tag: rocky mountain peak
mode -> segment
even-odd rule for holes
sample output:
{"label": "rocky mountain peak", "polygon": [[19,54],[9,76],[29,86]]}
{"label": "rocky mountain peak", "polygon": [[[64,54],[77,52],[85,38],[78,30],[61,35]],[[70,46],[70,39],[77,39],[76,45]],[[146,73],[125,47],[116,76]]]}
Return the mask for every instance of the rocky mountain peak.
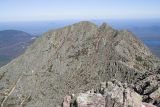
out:
{"label": "rocky mountain peak", "polygon": [[[75,29],[79,30],[77,29],[82,28],[91,28],[89,27],[93,28],[91,27],[95,28],[93,27],[97,28],[99,27],[95,24],[91,22],[87,21],[82,21],[77,23],[76,23],[72,25],[69,26],[72,27],[80,27]],[[69,27],[68,25],[67,27]]]}
{"label": "rocky mountain peak", "polygon": [[86,25],[84,26],[89,25],[97,26],[97,25],[89,21],[83,21],[79,22],[72,25]]}
{"label": "rocky mountain peak", "polygon": [[106,22],[102,23],[102,26],[101,24],[99,28],[102,29],[107,29],[105,30],[109,29],[113,29],[112,30],[114,29],[106,23],[104,23]]}
{"label": "rocky mountain peak", "polygon": [[75,93],[84,92],[93,88],[95,88],[99,85],[100,81],[108,81],[111,79],[116,79],[122,82],[126,82],[129,84],[136,82],[140,76],[141,76],[146,72],[157,67],[160,63],[159,59],[155,57],[143,43],[139,40],[131,33],[125,31],[121,31],[115,30],[107,25],[103,24],[99,27],[95,24],[88,22],[84,21],[66,27],[55,30],[48,31],[41,37],[36,40],[27,50],[24,54],[17,58],[7,65],[1,68],[0,69],[0,89],[1,97],[0,95],[1,107],[11,106],[16,107],[22,105],[27,107],[31,106],[46,107],[52,107],[60,104],[63,97],[68,94]]}

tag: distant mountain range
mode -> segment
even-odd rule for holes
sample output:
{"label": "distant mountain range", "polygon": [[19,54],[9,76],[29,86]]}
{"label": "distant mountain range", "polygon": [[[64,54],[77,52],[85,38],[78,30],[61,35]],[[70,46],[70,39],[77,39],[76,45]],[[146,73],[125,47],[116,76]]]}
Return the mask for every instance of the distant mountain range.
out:
{"label": "distant mountain range", "polygon": [[16,30],[2,30],[4,31],[0,31],[0,67],[6,64],[14,58],[18,56],[23,53],[27,46],[33,42],[35,38],[35,37],[30,34],[27,33],[22,31]]}

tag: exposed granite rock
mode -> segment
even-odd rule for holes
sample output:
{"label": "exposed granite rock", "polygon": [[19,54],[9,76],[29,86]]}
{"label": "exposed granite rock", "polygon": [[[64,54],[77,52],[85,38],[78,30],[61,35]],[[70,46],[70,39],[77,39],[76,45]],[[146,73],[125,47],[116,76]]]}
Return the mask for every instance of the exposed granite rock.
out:
{"label": "exposed granite rock", "polygon": [[126,83],[124,84],[122,84],[116,81],[112,81],[114,82],[108,82],[107,87],[104,93],[105,96],[106,94],[106,97],[111,97],[111,99],[116,101],[118,106],[118,104],[120,104],[124,106],[125,107],[141,107],[142,103],[142,99],[140,95],[135,92],[133,92],[135,91],[129,88],[128,87]]}
{"label": "exposed granite rock", "polygon": [[62,106],[65,107],[70,107],[71,101],[71,99],[72,101],[71,96],[65,96],[63,102]]}
{"label": "exposed granite rock", "polygon": [[105,96],[104,98],[101,94],[91,93],[86,93],[88,94],[84,93],[80,93],[82,94],[79,94],[76,101],[77,103],[77,107],[105,107]]}
{"label": "exposed granite rock", "polygon": [[158,107],[153,105],[154,104],[146,103],[141,104],[144,105],[141,107]]}
{"label": "exposed granite rock", "polygon": [[160,86],[157,90],[150,94],[150,96],[153,100],[154,99],[160,100]]}
{"label": "exposed granite rock", "polygon": [[[103,83],[102,84],[99,90],[101,93],[89,91],[87,93],[83,93],[77,94],[77,97],[75,101],[76,103],[76,105],[72,106],[66,106],[68,107],[157,107],[151,104],[142,102],[142,97],[132,89],[128,88],[127,84],[120,84],[122,83],[115,81],[111,81],[113,82],[108,82],[107,85]],[[65,106],[61,106],[64,107],[66,107]],[[92,93],[89,93],[90,92]]]}
{"label": "exposed granite rock", "polygon": [[152,103],[158,106],[159,104],[160,106],[160,69],[158,70],[156,70],[151,72],[147,72],[143,74],[139,79],[138,77],[136,84],[135,82],[134,90],[139,93],[139,94],[143,96],[143,101],[150,103]]}
{"label": "exposed granite rock", "polygon": [[1,94],[0,99],[1,107],[16,107],[20,106],[31,107],[54,107],[62,102],[62,97],[68,94],[84,92],[93,88],[95,88],[99,85],[100,81],[108,81],[115,78],[122,82],[134,83],[140,75],[142,75],[146,72],[158,66],[160,61],[151,53],[147,47],[130,32],[125,30],[119,31],[112,28],[106,24],[104,24],[100,27],[92,23],[88,22],[81,22],[60,29],[54,30],[49,31],[39,38],[28,48],[24,54],[14,60],[4,67],[0,68],[0,92]]}

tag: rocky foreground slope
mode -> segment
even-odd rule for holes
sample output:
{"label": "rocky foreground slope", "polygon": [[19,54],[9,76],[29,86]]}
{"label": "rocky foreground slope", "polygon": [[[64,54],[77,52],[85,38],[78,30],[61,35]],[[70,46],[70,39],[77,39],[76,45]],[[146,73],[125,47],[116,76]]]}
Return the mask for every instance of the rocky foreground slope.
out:
{"label": "rocky foreground slope", "polygon": [[160,69],[155,72],[151,72],[145,73],[145,76],[142,76],[141,81],[139,81],[133,84],[122,83],[116,80],[112,80],[108,82],[101,82],[99,87],[96,88],[98,89],[92,89],[84,93],[78,93],[70,95],[65,96],[61,105],[61,107],[160,107]]}
{"label": "rocky foreground slope", "polygon": [[[128,84],[132,84],[138,82],[139,80],[146,72],[151,71],[158,67],[160,63],[160,60],[154,56],[144,44],[134,36],[131,32],[124,30],[119,31],[112,28],[106,24],[102,24],[100,27],[92,23],[88,22],[81,22],[60,29],[54,30],[47,32],[41,37],[36,40],[27,50],[24,54],[17,58],[7,65],[0,69],[0,101],[1,107],[17,107],[21,106],[30,107],[55,107],[61,103],[64,96],[70,94],[75,93],[84,92],[93,88],[94,89],[98,86],[101,81],[108,81],[112,79],[116,79],[122,82],[127,82]],[[139,92],[139,88],[135,88]]]}
{"label": "rocky foreground slope", "polygon": [[62,105],[62,107],[157,107],[149,103],[142,102],[142,97],[131,88],[128,87],[126,83],[123,84],[115,80],[114,80],[110,82],[102,82],[100,85],[100,89],[99,87],[98,91],[93,89],[85,93],[81,93],[76,95],[72,94],[71,96],[65,96]]}

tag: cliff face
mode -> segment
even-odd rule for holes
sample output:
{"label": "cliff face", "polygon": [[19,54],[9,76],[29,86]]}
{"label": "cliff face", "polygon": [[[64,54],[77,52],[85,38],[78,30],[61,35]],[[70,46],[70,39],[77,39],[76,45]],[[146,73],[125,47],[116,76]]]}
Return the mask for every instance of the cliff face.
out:
{"label": "cliff face", "polygon": [[0,69],[0,101],[2,107],[16,107],[22,105],[28,107],[32,106],[45,107],[54,107],[62,102],[62,97],[68,94],[83,92],[88,90],[92,88],[95,88],[99,85],[100,81],[107,81],[115,78],[120,81],[123,82],[133,83],[137,81],[137,77],[138,78],[146,72],[155,68],[159,65],[160,61],[151,53],[147,47],[130,32],[125,30],[121,31],[116,30],[105,24],[104,24],[99,27],[89,22],[82,22],[56,30],[52,30],[46,33],[41,37],[36,40],[27,50],[24,54],[17,58],[7,65]]}

